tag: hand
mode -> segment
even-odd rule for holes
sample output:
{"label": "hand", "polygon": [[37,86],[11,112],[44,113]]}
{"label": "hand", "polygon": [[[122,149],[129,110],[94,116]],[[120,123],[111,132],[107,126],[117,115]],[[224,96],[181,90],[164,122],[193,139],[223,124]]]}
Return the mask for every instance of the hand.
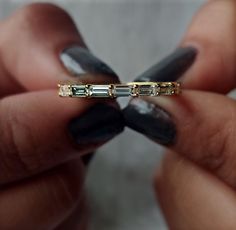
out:
{"label": "hand", "polygon": [[181,96],[138,99],[133,99],[124,111],[127,123],[132,128],[142,133],[155,141],[164,145],[169,149],[160,167],[157,171],[155,179],[155,190],[170,229],[189,230],[200,230],[205,229],[209,230],[236,229],[236,141],[236,101],[224,95],[236,87],[236,1],[228,0],[226,1],[211,1],[204,6],[194,18],[179,48],[162,62],[140,76],[138,80],[145,81],[175,81],[180,77],[184,90]]}
{"label": "hand", "polygon": [[94,56],[87,49],[71,18],[61,8],[48,4],[32,4],[18,11],[11,17],[0,23],[0,167],[1,171],[0,176],[0,229],[9,230],[21,229],[28,230],[49,230],[76,229],[84,224],[81,220],[84,215],[82,194],[81,189],[83,181],[83,166],[80,160],[80,156],[94,150],[104,143],[112,138],[123,130],[124,124],[118,105],[113,101],[104,100],[70,99],[59,98],[57,92],[57,84],[61,81],[101,82],[118,82],[117,76],[109,67]]}

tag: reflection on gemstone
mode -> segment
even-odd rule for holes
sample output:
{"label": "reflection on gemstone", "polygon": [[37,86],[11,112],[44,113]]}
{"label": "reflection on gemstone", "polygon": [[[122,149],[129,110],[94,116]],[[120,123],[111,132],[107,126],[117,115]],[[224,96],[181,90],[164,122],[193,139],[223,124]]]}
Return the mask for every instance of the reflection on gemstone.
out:
{"label": "reflection on gemstone", "polygon": [[73,96],[78,97],[85,97],[87,94],[87,90],[85,85],[75,85],[73,86],[72,87],[72,92]]}
{"label": "reflection on gemstone", "polygon": [[114,96],[119,97],[123,97],[132,95],[131,94],[131,87],[128,85],[117,85],[116,87],[115,85],[113,92]]}
{"label": "reflection on gemstone", "polygon": [[160,91],[162,95],[173,95],[175,92],[175,85],[171,84],[172,83],[168,83],[166,84],[162,84],[161,87],[161,91]]}
{"label": "reflection on gemstone", "polygon": [[139,96],[149,96],[153,94],[153,86],[151,85],[140,85],[139,88],[139,94],[138,92]]}
{"label": "reflection on gemstone", "polygon": [[110,91],[110,86],[108,85],[93,85],[88,89],[90,89],[90,93],[89,95],[93,97],[107,97],[111,94],[109,93]]}

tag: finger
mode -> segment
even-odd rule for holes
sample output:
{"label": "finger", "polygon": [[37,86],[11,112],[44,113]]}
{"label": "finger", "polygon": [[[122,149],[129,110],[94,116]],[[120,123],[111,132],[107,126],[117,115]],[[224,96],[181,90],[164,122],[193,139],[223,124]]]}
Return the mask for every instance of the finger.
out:
{"label": "finger", "polygon": [[83,41],[71,18],[65,11],[58,7],[51,4],[39,3],[26,6],[18,11],[11,17],[2,23],[1,29],[0,48],[1,58],[0,69],[2,69],[0,89],[1,94],[3,95],[24,90],[38,90],[42,89],[55,88],[60,81],[64,81],[75,80],[84,81],[84,77],[88,83],[91,75],[96,75],[96,78],[103,82],[110,81],[117,83],[118,79],[114,72],[105,64],[93,55],[86,49]]}
{"label": "finger", "polygon": [[5,183],[27,177],[53,167],[71,159],[92,151],[121,132],[124,127],[123,116],[117,107],[101,102],[97,104],[95,100],[83,99],[63,99],[58,97],[55,90],[31,92],[18,95],[6,97],[0,101],[0,155],[1,159],[0,164],[1,171],[0,178],[0,183]]}
{"label": "finger", "polygon": [[[80,201],[83,179],[83,171],[81,163],[77,161],[73,161],[36,177],[31,180],[22,181],[21,183],[14,184],[9,187],[2,188],[0,191],[0,225],[1,229],[7,230],[18,229],[20,227],[25,230],[32,230],[53,229],[57,226],[73,212]],[[81,214],[84,210],[80,210]]]}
{"label": "finger", "polygon": [[[60,224],[55,230],[65,230],[69,229],[78,230],[88,230],[89,220],[89,214],[86,205],[86,199],[83,197],[82,196],[78,205],[71,215]],[[80,211],[83,210],[82,212]]]}
{"label": "finger", "polygon": [[236,132],[235,127],[235,122],[236,106],[235,101],[222,95],[199,91],[185,91],[181,96],[171,97],[147,98],[146,100],[138,99],[134,99],[129,106],[125,110],[124,114],[128,126],[142,133],[157,142],[167,146],[172,149],[217,174],[223,180],[235,188],[236,174],[236,157],[234,156],[235,148],[235,138]]}
{"label": "finger", "polygon": [[174,81],[179,80],[183,82],[183,88],[196,89],[225,93],[226,93],[236,87],[236,64],[236,41],[236,2],[233,0],[228,1],[213,1],[208,3],[199,10],[188,29],[186,34],[181,42],[180,47],[176,51],[159,63],[155,65],[136,79],[138,81]]}
{"label": "finger", "polygon": [[234,191],[222,182],[204,170],[196,166],[196,165],[175,153],[171,152],[165,156],[164,160],[156,174],[155,179],[155,189],[158,201],[160,203],[168,225],[170,229],[183,230],[192,229],[190,230],[213,229],[217,230],[226,229],[235,229],[236,223],[236,199]]}
{"label": "finger", "polygon": [[235,64],[236,60],[236,42],[235,44],[236,36],[236,2],[233,0],[228,1],[213,1],[206,4],[194,18],[192,23],[187,32],[182,42],[182,45],[187,45],[192,44],[199,48],[199,52],[198,61],[188,73],[183,80],[184,86],[193,89],[211,90],[217,92],[226,93],[235,88],[236,84],[236,68]]}

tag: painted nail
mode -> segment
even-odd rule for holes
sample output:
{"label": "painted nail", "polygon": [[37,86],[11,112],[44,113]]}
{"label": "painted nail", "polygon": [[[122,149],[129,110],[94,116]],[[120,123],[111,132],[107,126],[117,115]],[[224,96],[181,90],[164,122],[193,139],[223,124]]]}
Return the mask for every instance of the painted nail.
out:
{"label": "painted nail", "polygon": [[183,75],[192,65],[197,55],[197,51],[195,48],[191,47],[187,47],[185,48],[179,48],[170,55],[165,58],[160,62],[157,64],[153,66],[145,72],[136,78],[135,81],[141,82],[150,81],[175,81]]}
{"label": "painted nail", "polygon": [[106,104],[98,103],[89,109],[83,114],[78,118],[73,119],[69,124],[69,131],[72,137],[76,142],[76,143],[80,145],[99,144],[107,141],[111,139],[115,136],[122,132],[124,128],[124,124],[125,124],[123,115],[120,110],[112,106]]}
{"label": "painted nail", "polygon": [[61,52],[60,57],[61,60],[66,69],[74,76],[80,76],[84,74],[89,73],[96,75],[97,74],[110,76],[114,78],[118,78],[114,71],[106,64],[102,61],[96,57],[88,50],[84,48],[77,46],[73,46],[71,47],[66,49]]}
{"label": "painted nail", "polygon": [[128,106],[123,110],[123,114],[126,122],[126,125],[132,129],[143,134],[147,136],[151,139],[161,144],[166,145],[170,145],[175,142],[176,134],[176,128],[174,123],[170,115],[165,111],[156,105],[148,102],[139,98],[136,98],[131,100]]}

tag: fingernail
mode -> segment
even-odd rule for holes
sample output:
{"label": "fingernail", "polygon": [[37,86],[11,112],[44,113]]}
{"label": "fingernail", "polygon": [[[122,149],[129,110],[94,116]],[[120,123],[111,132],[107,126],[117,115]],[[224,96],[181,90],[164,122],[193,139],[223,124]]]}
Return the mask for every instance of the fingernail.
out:
{"label": "fingernail", "polygon": [[176,128],[174,123],[172,120],[171,115],[161,108],[154,104],[143,100],[139,98],[136,98],[131,100],[128,106],[123,110],[123,114],[126,122],[126,125],[132,129],[143,134],[147,136],[151,139],[164,145],[170,145],[175,142],[176,134]]}
{"label": "fingernail", "polygon": [[100,103],[95,105],[89,109],[83,114],[79,117],[74,119],[70,122],[68,127],[70,133],[72,137],[76,142],[76,143],[80,145],[99,144],[107,141],[111,139],[115,136],[122,132],[124,128],[124,120],[123,115],[121,111],[112,106],[105,104]]}
{"label": "fingernail", "polygon": [[114,78],[117,78],[117,76],[113,70],[106,64],[102,61],[96,57],[88,50],[84,48],[77,46],[73,46],[62,51],[60,55],[60,58],[63,64],[68,71],[74,76],[80,76],[84,74],[89,73],[96,75],[97,74],[110,76]]}
{"label": "fingernail", "polygon": [[195,48],[191,47],[188,47],[184,48],[179,48],[170,55],[163,59],[162,61],[157,64],[153,66],[145,72],[136,78],[135,81],[141,82],[152,81],[175,81],[178,79],[191,67],[195,60],[197,55],[197,51]]}

